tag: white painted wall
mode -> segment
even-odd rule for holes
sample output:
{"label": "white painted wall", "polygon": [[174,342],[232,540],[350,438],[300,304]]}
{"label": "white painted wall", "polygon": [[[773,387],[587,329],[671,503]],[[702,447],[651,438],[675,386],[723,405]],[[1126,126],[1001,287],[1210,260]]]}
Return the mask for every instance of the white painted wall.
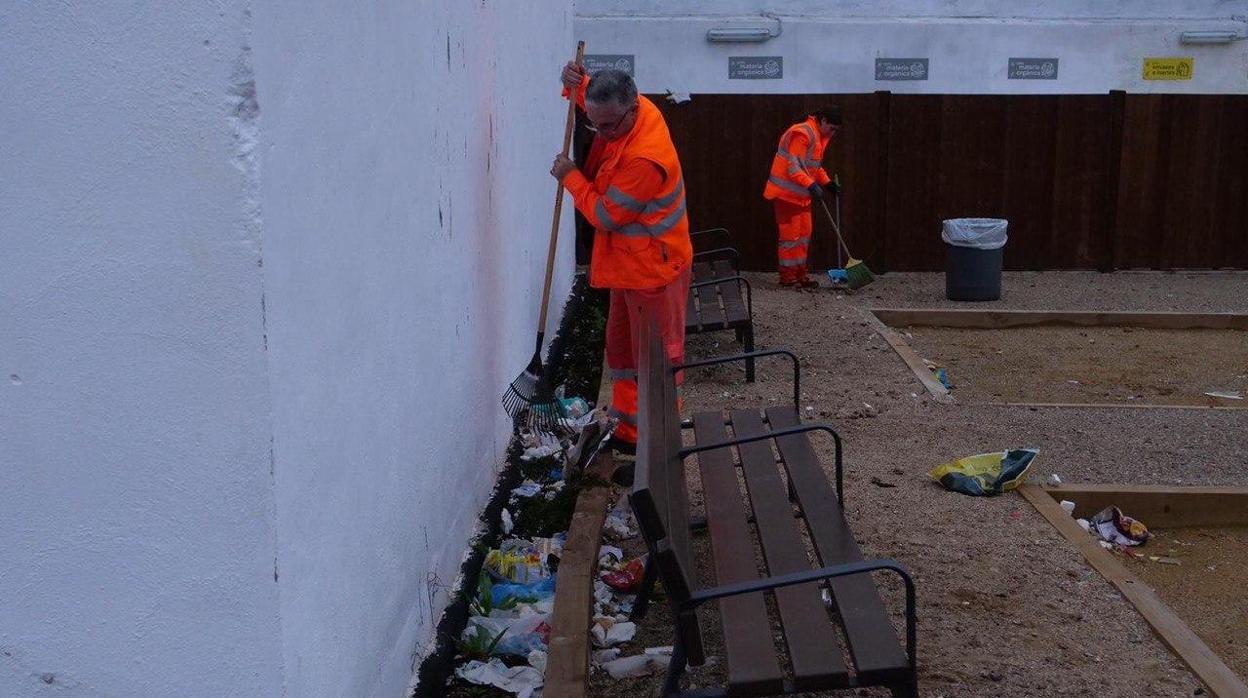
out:
{"label": "white painted wall", "polygon": [[269,456],[271,425],[263,335],[259,231],[247,215],[253,186],[238,164],[230,86],[246,40],[245,2],[228,1],[142,7],[112,3],[5,3],[0,15],[0,288],[0,696],[280,696],[283,673],[274,569],[276,522]]}
{"label": "white painted wall", "polygon": [[[1183,1],[1051,0],[1023,3],[1003,3],[986,0],[847,0],[721,0],[713,4],[694,0],[580,0],[577,4],[576,36],[586,40],[589,54],[635,54],[637,82],[644,92],[727,93],[847,93],[889,90],[900,93],[1025,94],[1103,93],[1115,89],[1137,92],[1248,94],[1248,40],[1217,46],[1180,45],[1179,34],[1187,30],[1232,29],[1248,36],[1248,0],[1189,0]],[[783,80],[729,80],[727,65],[729,56],[784,56]],[[926,57],[930,60],[930,79],[923,81],[876,81],[874,59]],[[1191,56],[1196,61],[1193,79],[1185,81],[1145,81],[1142,76],[1143,57]],[[782,35],[763,43],[716,44],[705,41],[708,28],[777,26],[761,13],[780,18]],[[1009,57],[1059,57],[1057,80],[1011,80],[1006,76]]]}
{"label": "white painted wall", "polygon": [[[563,116],[556,71],[573,48],[568,0],[533,3],[263,3],[223,0],[211,5],[9,4],[0,14],[0,394],[0,696],[401,696],[408,687],[417,651],[429,640],[510,432],[497,398],[530,355],[554,185],[546,170],[560,144]],[[570,214],[567,210],[555,298],[566,296],[572,263]]]}
{"label": "white painted wall", "polygon": [[[510,429],[497,399],[526,363],[532,350],[555,184],[548,167],[561,142],[566,103],[559,99],[558,67],[573,54],[571,8],[565,0],[524,3],[496,2],[388,3],[378,8],[328,0],[258,6],[256,65],[261,98],[265,272],[274,428],[284,658],[291,696],[399,696],[411,677],[414,649],[432,634],[473,525],[501,463]],[[573,250],[569,212],[555,299],[566,297]]]}

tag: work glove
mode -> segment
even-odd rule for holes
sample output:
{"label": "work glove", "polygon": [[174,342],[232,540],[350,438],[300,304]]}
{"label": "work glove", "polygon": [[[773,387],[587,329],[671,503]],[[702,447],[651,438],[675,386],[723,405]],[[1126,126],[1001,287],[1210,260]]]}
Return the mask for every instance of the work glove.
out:
{"label": "work glove", "polygon": [[822,199],[824,195],[824,191],[822,187],[817,183],[813,183],[807,188],[812,198],[817,199]]}

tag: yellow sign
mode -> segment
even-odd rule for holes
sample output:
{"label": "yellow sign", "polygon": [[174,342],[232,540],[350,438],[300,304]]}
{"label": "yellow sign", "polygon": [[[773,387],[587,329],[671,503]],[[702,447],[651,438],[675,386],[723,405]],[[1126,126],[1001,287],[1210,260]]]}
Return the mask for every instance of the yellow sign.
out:
{"label": "yellow sign", "polygon": [[1194,69],[1194,59],[1190,57],[1151,57],[1143,59],[1143,80],[1192,80]]}

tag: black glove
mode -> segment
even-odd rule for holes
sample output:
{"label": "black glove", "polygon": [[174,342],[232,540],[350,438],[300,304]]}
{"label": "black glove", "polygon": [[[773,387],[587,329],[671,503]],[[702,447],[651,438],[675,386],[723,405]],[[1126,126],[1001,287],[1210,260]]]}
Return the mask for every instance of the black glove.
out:
{"label": "black glove", "polygon": [[825,187],[831,192],[835,195],[839,195],[842,191],[842,186],[835,182],[829,182]]}
{"label": "black glove", "polygon": [[813,183],[807,188],[812,198],[817,199],[822,199],[824,195],[824,191],[822,187],[817,183]]}

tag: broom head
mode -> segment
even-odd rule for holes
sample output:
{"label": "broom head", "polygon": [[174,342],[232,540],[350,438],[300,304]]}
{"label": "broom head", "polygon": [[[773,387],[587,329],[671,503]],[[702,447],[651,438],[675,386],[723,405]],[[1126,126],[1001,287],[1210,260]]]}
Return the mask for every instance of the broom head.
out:
{"label": "broom head", "polygon": [[860,260],[850,258],[847,263],[845,269],[847,285],[852,289],[857,289],[867,285],[873,281],[875,277],[866,265]]}

